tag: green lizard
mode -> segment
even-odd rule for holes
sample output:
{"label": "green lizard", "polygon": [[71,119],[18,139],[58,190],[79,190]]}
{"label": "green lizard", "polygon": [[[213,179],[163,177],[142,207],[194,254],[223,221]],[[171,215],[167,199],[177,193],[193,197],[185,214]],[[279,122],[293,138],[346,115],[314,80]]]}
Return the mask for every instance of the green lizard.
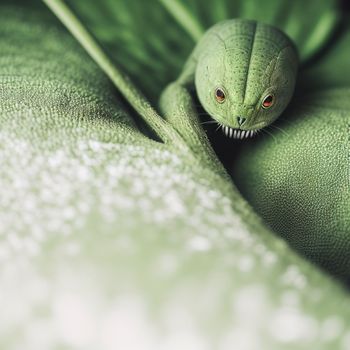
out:
{"label": "green lizard", "polygon": [[195,89],[200,102],[205,111],[217,122],[226,136],[241,139],[254,136],[258,131],[272,123],[284,110],[292,98],[298,69],[298,55],[295,45],[286,35],[276,28],[256,21],[237,19],[233,19],[220,22],[212,27],[202,36],[186,63],[178,79],[167,87],[161,96],[160,107],[167,120],[172,123],[181,135],[200,153],[200,149],[208,142],[200,124],[194,100],[191,96],[191,91]]}

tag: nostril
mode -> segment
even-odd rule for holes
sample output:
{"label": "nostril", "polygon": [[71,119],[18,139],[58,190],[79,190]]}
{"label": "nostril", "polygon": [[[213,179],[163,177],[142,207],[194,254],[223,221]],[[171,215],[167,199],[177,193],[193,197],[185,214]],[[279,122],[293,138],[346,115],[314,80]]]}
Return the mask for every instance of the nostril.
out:
{"label": "nostril", "polygon": [[243,125],[246,120],[246,118],[241,117],[237,117],[237,119],[239,126]]}

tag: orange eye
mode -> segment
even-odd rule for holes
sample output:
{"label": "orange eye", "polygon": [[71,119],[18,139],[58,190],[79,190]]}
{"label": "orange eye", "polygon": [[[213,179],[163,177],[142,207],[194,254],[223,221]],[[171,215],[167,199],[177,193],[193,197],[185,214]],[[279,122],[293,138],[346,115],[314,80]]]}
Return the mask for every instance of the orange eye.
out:
{"label": "orange eye", "polygon": [[264,99],[262,103],[262,107],[265,109],[267,109],[271,107],[274,103],[275,99],[274,95],[270,94],[271,95],[267,95]]}
{"label": "orange eye", "polygon": [[215,97],[218,103],[222,103],[224,102],[226,97],[224,92],[221,88],[217,88],[215,91]]}

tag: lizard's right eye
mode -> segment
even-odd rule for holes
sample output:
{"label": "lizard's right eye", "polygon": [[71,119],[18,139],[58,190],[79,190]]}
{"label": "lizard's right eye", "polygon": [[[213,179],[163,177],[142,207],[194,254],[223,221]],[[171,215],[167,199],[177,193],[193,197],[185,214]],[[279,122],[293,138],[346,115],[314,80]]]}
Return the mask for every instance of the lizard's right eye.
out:
{"label": "lizard's right eye", "polygon": [[226,97],[224,91],[220,88],[216,88],[215,93],[215,97],[218,103],[222,103],[224,102]]}

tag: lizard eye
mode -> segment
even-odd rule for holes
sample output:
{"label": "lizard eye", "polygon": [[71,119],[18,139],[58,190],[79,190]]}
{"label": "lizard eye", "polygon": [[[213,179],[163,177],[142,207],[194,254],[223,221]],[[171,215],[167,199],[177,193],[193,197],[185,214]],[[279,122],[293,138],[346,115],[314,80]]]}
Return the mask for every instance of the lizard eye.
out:
{"label": "lizard eye", "polygon": [[274,104],[275,100],[275,96],[272,94],[267,95],[263,100],[262,105],[262,106],[264,109],[268,109],[269,108]]}
{"label": "lizard eye", "polygon": [[226,97],[224,92],[223,89],[219,88],[218,87],[215,91],[215,97],[218,103],[222,103],[224,102]]}

